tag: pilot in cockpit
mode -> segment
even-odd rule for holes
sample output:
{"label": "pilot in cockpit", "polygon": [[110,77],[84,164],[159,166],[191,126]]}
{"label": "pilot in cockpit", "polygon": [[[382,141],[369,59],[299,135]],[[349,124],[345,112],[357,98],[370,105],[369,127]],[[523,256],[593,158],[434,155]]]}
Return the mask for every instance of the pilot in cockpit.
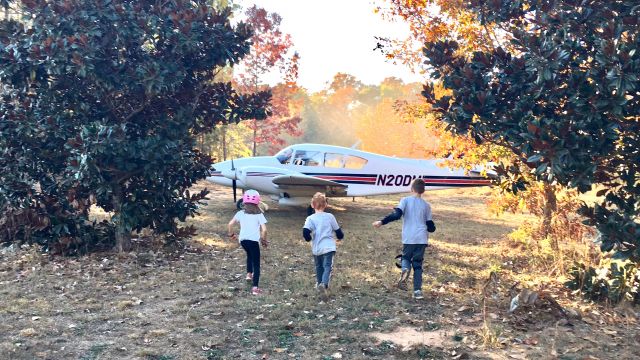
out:
{"label": "pilot in cockpit", "polygon": [[286,148],[282,150],[277,154],[276,155],[277,160],[282,164],[287,164],[290,159],[292,155],[293,151],[291,148]]}
{"label": "pilot in cockpit", "polygon": [[306,153],[302,152],[298,151],[293,161],[293,164],[296,165],[305,165],[305,161],[306,159],[304,158],[305,154]]}

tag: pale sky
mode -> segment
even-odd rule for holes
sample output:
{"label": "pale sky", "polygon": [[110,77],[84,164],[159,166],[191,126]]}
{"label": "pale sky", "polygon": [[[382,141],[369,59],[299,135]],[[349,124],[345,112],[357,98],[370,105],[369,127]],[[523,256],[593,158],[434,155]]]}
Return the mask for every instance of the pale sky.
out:
{"label": "pale sky", "polygon": [[313,92],[323,89],[338,71],[353,75],[365,84],[376,84],[387,77],[395,76],[407,82],[423,81],[423,76],[413,73],[405,66],[400,64],[396,65],[386,61],[380,51],[373,51],[376,45],[375,36],[405,39],[408,34],[408,25],[401,23],[391,23],[381,18],[380,14],[373,13],[374,5],[373,0],[323,0],[319,1],[299,0],[241,0],[237,1],[244,9],[254,4],[271,12],[276,12],[282,16],[281,31],[291,34],[295,49],[300,53],[299,84]]}

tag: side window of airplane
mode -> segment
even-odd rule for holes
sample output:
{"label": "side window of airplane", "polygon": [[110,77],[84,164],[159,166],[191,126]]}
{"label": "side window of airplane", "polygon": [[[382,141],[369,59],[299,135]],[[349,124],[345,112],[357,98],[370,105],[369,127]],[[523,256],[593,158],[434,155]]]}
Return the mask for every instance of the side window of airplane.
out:
{"label": "side window of airplane", "polygon": [[326,153],[325,155],[324,162],[324,166],[330,168],[342,168],[344,164],[343,163],[343,157],[345,157],[341,154],[331,153]]}
{"label": "side window of airplane", "polygon": [[367,160],[363,158],[356,156],[349,155],[344,157],[344,167],[350,169],[361,169],[367,164]]}
{"label": "side window of airplane", "polygon": [[311,166],[322,166],[323,154],[317,151],[311,151],[297,150],[295,153],[293,163],[294,165]]}

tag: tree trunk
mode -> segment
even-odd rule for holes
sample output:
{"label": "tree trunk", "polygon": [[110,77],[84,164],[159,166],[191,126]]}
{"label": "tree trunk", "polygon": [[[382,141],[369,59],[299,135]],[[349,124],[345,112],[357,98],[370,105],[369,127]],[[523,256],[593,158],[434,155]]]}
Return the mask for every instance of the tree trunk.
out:
{"label": "tree trunk", "polygon": [[112,216],[112,220],[115,226],[115,234],[116,248],[118,252],[126,252],[131,250],[131,231],[128,230],[124,221],[122,211],[122,190],[120,184],[117,184],[113,187],[114,191],[112,203],[114,208],[114,216]]}
{"label": "tree trunk", "polygon": [[[541,226],[541,232],[542,238],[548,237],[551,233],[551,226],[552,218],[557,209],[557,199],[555,191],[555,187],[551,184],[545,183],[544,186],[544,195],[545,199],[543,213],[543,218]],[[559,251],[559,245],[557,240],[555,237],[551,237],[551,246],[554,251]]]}
{"label": "tree trunk", "polygon": [[253,145],[252,152],[252,156],[256,157],[256,147],[257,131],[257,127],[258,123],[257,120],[254,120],[253,139]]}
{"label": "tree trunk", "polygon": [[227,127],[228,126],[224,125],[222,127],[222,149],[223,161],[226,161],[227,159],[227,143],[226,139]]}

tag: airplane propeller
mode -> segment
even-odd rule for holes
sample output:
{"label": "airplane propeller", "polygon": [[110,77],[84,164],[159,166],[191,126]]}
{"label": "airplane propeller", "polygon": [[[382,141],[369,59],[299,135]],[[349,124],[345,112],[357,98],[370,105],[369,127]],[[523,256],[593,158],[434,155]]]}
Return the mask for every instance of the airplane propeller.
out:
{"label": "airplane propeller", "polygon": [[235,160],[231,159],[231,166],[229,169],[225,169],[221,170],[221,175],[226,178],[231,180],[231,183],[233,191],[233,196],[234,202],[238,203],[237,202],[237,189],[238,171],[235,166],[234,161]]}
{"label": "airplane propeller", "polygon": [[236,170],[234,166],[234,163],[232,158],[231,160],[231,170],[233,171],[234,175],[234,176],[232,179],[232,183],[233,195],[234,203],[237,202],[237,185],[236,180],[237,176],[235,172]]}

